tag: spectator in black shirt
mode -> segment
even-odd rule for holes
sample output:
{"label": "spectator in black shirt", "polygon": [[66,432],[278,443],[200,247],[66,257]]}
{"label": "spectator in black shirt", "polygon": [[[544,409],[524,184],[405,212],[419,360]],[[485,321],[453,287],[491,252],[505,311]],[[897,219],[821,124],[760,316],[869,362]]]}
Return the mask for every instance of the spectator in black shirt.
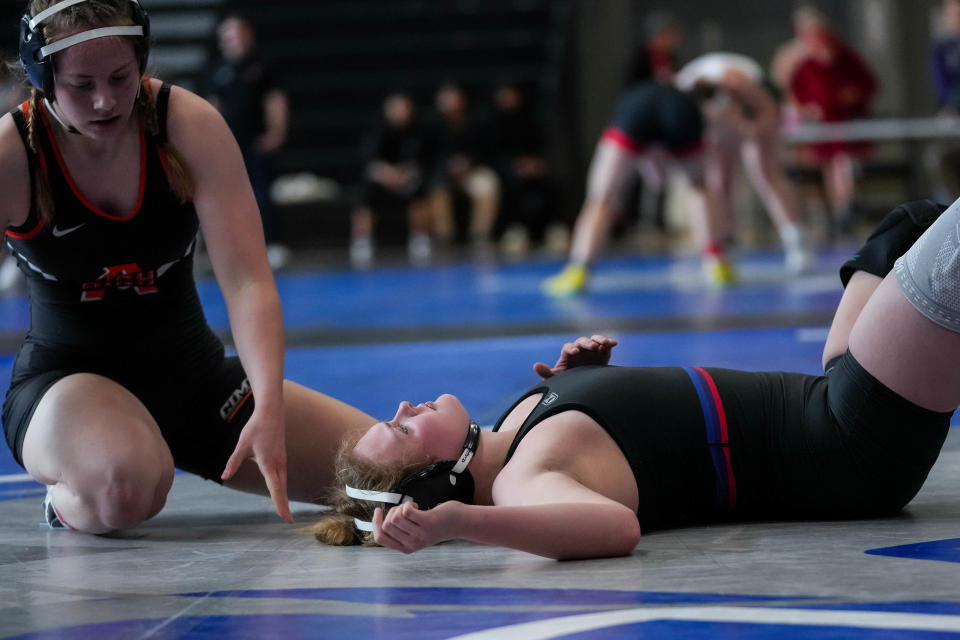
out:
{"label": "spectator in black shirt", "polygon": [[430,258],[429,218],[424,177],[426,150],[424,136],[415,121],[415,107],[413,99],[408,94],[397,92],[388,96],[384,102],[382,124],[366,141],[363,197],[361,205],[353,212],[350,254],[352,264],[359,268],[369,267],[373,258],[373,237],[376,214],[392,214],[405,211],[408,219],[409,230],[408,251],[413,263],[423,263]]}
{"label": "spectator in black shirt", "polygon": [[251,20],[241,13],[229,13],[221,22],[217,31],[221,59],[212,64],[207,75],[206,95],[221,113],[238,141],[261,214],[270,263],[275,269],[283,266],[289,259],[289,250],[279,242],[279,232],[276,214],[269,191],[274,175],[273,158],[286,142],[289,125],[289,105],[287,96],[280,84],[278,75],[259,58],[256,47],[256,35]]}
{"label": "spectator in black shirt", "polygon": [[491,131],[493,147],[493,165],[501,181],[504,196],[500,214],[501,248],[506,255],[518,255],[526,249],[530,236],[535,240],[543,238],[551,219],[554,204],[551,200],[552,193],[545,153],[545,139],[541,124],[529,106],[524,93],[518,85],[504,82],[495,91]]}
{"label": "spectator in black shirt", "polygon": [[430,182],[430,194],[434,231],[440,240],[446,242],[453,240],[456,233],[454,221],[454,202],[465,198],[469,201],[470,215],[468,236],[475,250],[484,255],[489,251],[500,202],[500,184],[495,172],[484,164],[488,150],[485,136],[469,113],[468,99],[462,87],[447,83],[437,91],[435,102],[440,119],[433,136],[433,166]]}

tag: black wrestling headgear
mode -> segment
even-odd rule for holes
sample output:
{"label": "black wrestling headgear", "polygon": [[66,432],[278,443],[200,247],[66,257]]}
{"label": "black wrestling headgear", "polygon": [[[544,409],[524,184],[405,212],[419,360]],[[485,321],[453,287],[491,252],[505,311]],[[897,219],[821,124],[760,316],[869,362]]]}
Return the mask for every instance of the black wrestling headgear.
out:
{"label": "black wrestling headgear", "polygon": [[[358,489],[347,485],[345,488],[347,495],[355,499],[398,505],[407,502],[415,502],[421,510],[429,510],[446,501],[472,502],[474,494],[474,481],[467,468],[479,445],[480,429],[476,422],[470,421],[463,451],[458,460],[450,460],[437,462],[407,476],[388,491],[378,491]],[[355,525],[360,531],[373,531],[372,522],[355,519]]]}
{"label": "black wrestling headgear", "polygon": [[41,24],[56,13],[87,0],[63,0],[32,17],[28,13],[22,17],[20,25],[19,56],[21,64],[31,84],[50,100],[54,100],[54,88],[53,67],[51,57],[54,53],[88,40],[109,36],[133,36],[141,76],[145,72],[149,51],[149,40],[150,24],[149,17],[138,0],[130,0],[132,17],[135,26],[116,26],[97,28],[80,32],[49,44],[45,40]]}

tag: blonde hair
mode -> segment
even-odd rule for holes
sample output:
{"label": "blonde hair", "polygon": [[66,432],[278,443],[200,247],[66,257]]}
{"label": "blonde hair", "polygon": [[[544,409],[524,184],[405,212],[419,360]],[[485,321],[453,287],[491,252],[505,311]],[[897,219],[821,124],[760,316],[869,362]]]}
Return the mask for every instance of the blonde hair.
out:
{"label": "blonde hair", "polygon": [[[106,26],[129,26],[133,24],[130,0],[87,0],[62,10],[45,20],[41,26],[45,41],[53,42],[78,31]],[[193,176],[183,156],[165,139],[159,144],[170,188],[182,203],[192,199],[195,187]],[[48,223],[54,217],[54,202],[48,176],[42,163],[34,168],[32,179],[33,202],[40,219]],[[148,133],[154,137],[159,135],[160,130],[155,102],[144,77],[133,109],[142,120]],[[28,103],[27,123],[29,148],[36,154],[42,157],[40,141],[40,102],[43,97],[42,92],[34,88]],[[32,0],[29,9],[30,15],[34,16],[61,0]]]}
{"label": "blonde hair", "polygon": [[314,535],[319,541],[329,545],[340,546],[359,545],[376,546],[372,533],[357,530],[353,518],[371,522],[375,508],[380,507],[385,511],[390,505],[351,498],[346,493],[344,487],[348,485],[359,489],[387,491],[412,472],[423,467],[423,464],[381,465],[362,460],[353,454],[354,448],[362,433],[357,433],[348,436],[342,441],[335,459],[335,488],[328,499],[333,510],[314,526]]}

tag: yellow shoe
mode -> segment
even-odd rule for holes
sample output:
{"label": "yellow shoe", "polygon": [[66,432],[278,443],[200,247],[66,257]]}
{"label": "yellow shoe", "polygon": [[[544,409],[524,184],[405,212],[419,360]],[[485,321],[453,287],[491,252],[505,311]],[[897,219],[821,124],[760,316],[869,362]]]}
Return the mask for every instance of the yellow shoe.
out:
{"label": "yellow shoe", "polygon": [[736,272],[728,259],[722,256],[709,256],[704,258],[704,270],[707,278],[710,283],[716,285],[729,285],[735,283],[737,279]]}
{"label": "yellow shoe", "polygon": [[581,265],[570,264],[563,269],[560,273],[544,280],[541,287],[544,293],[557,297],[575,294],[585,289],[588,273],[587,269]]}

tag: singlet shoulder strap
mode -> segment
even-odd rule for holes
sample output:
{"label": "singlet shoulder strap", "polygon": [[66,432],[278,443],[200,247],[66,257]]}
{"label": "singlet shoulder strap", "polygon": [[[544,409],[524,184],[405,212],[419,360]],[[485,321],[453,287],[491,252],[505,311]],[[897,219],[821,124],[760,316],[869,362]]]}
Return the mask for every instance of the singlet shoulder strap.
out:
{"label": "singlet shoulder strap", "polygon": [[[521,441],[542,420],[556,412],[557,407],[550,407],[543,405],[541,400],[524,419],[519,427],[504,459],[504,465],[511,459]],[[498,431],[504,420],[518,405],[532,395],[539,393],[545,398],[550,398],[550,388],[549,381],[544,381],[525,393],[503,414],[494,427],[492,431]]]}
{"label": "singlet shoulder strap", "polygon": [[605,365],[585,365],[544,380],[528,391],[508,410],[495,426],[494,431],[498,430],[506,416],[510,414],[522,401],[534,394],[542,394],[541,399],[525,418],[518,428],[504,461],[504,465],[511,459],[521,441],[541,422],[557,414],[572,409],[585,412],[603,426],[603,422],[588,405],[585,405],[582,399],[583,394],[579,391],[583,383],[582,373],[592,369],[607,369]]}
{"label": "singlet shoulder strap", "polygon": [[167,116],[171,85],[165,82],[161,86],[156,99],[156,104],[157,120],[159,129],[158,138],[158,143],[165,144],[168,142],[167,121]]}

